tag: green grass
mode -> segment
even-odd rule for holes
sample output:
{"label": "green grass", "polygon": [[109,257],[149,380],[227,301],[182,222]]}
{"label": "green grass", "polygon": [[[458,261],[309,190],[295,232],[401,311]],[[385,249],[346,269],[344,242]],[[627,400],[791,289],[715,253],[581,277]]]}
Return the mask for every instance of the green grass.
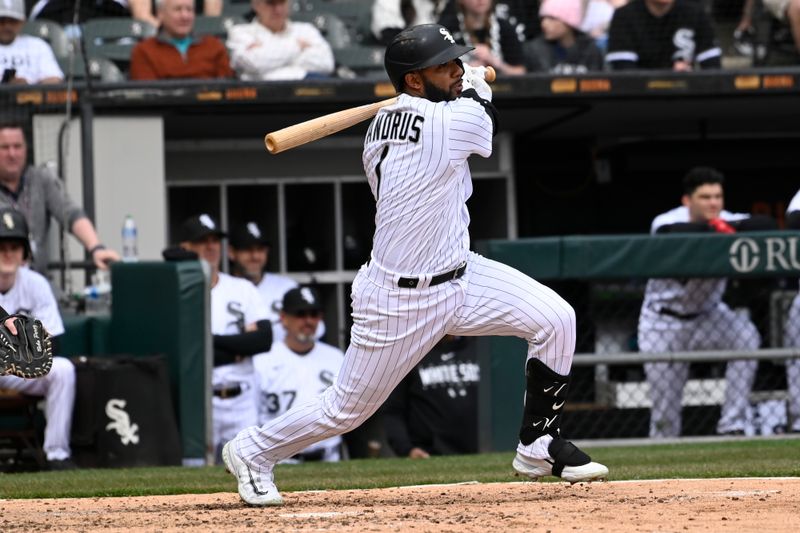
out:
{"label": "green grass", "polygon": [[[611,480],[670,478],[740,477],[765,476],[800,476],[800,439],[773,440],[769,439],[726,442],[603,448],[590,449],[592,457],[609,466]],[[325,464],[281,465],[276,468],[276,481],[281,491],[370,488],[469,481],[492,482],[515,481],[511,467],[512,453],[492,453],[483,455],[438,457],[422,461],[403,459],[374,459]],[[223,492],[232,492],[236,490],[233,478],[220,467],[189,468],[163,467],[157,468],[115,469],[9,474],[0,474],[0,498],[100,497]]]}

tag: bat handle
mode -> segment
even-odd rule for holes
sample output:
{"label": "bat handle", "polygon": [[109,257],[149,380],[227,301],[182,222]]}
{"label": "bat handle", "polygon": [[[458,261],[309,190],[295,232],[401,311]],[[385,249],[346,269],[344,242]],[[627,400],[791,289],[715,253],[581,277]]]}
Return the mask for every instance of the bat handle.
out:
{"label": "bat handle", "polygon": [[487,66],[486,69],[484,79],[488,82],[494,82],[496,78],[496,72],[494,68],[490,66]]}

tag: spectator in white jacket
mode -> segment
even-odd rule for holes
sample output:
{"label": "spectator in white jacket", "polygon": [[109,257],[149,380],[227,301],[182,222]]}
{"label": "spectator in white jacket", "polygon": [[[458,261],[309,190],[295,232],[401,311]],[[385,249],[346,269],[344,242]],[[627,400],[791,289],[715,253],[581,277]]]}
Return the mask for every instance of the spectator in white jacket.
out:
{"label": "spectator in white jacket", "polygon": [[334,59],[332,51],[326,40],[311,23],[289,21],[290,8],[287,0],[251,0],[251,5],[256,15],[251,23],[238,25],[230,29],[227,43],[231,58],[231,64],[240,79],[249,81],[260,80],[295,80],[310,77],[326,77],[334,71]]}
{"label": "spectator in white jacket", "polygon": [[378,42],[387,46],[399,32],[408,27],[420,24],[433,23],[437,22],[444,8],[447,4],[447,0],[374,0],[372,8],[371,30]]}

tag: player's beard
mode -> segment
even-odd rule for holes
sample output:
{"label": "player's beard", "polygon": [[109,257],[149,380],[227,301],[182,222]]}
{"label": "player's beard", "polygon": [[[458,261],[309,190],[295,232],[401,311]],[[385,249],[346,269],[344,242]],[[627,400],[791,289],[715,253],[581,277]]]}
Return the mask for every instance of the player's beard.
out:
{"label": "player's beard", "polygon": [[294,335],[296,341],[302,344],[311,344],[315,341],[315,337],[314,333],[306,334],[300,332]]}
{"label": "player's beard", "polygon": [[425,91],[425,97],[432,102],[450,101],[455,100],[456,96],[454,96],[450,90],[444,90],[431,83],[429,80],[423,78],[423,83]]}

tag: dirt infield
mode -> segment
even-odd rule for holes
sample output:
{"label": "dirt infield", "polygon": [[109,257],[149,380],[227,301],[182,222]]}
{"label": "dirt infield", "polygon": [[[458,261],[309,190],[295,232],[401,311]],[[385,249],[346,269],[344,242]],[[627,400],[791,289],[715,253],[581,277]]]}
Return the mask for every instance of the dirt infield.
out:
{"label": "dirt infield", "polygon": [[286,505],[279,508],[256,509],[243,506],[235,493],[175,496],[1,501],[0,531],[193,531],[253,531],[446,532],[534,531],[550,533],[584,531],[621,532],[797,532],[800,519],[800,478],[683,480],[596,483],[592,484],[532,483],[474,484],[369,490],[285,493]]}

